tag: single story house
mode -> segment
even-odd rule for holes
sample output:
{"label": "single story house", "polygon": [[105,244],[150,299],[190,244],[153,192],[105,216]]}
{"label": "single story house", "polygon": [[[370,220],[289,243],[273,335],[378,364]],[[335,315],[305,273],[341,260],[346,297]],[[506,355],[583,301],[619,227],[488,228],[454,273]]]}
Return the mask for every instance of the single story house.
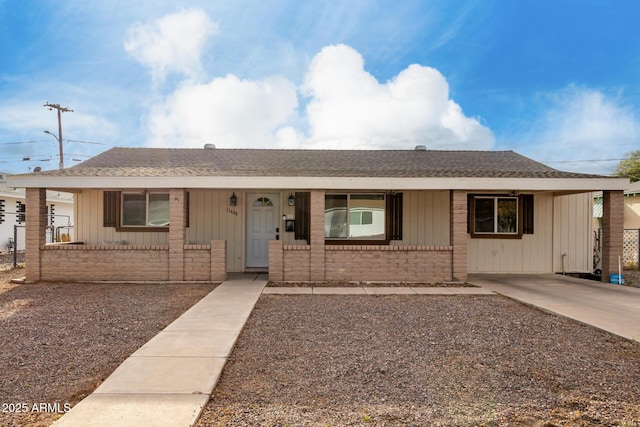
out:
{"label": "single story house", "polygon": [[[21,251],[25,250],[25,210],[26,204],[24,188],[14,188],[6,186],[6,175],[0,173],[0,253],[6,253],[15,250]],[[73,221],[74,209],[73,194],[55,191],[47,191],[46,198],[46,211],[47,219],[46,242],[54,242],[62,235],[73,235]]]}
{"label": "single story house", "polygon": [[[414,150],[311,150],[219,149],[209,143],[202,149],[113,148],[72,168],[13,176],[9,185],[27,188],[27,234],[26,277],[28,281],[48,280],[171,281],[224,281],[227,272],[267,271],[273,281],[466,281],[468,273],[547,273],[563,271],[592,271],[592,191],[603,191],[604,213],[603,277],[617,268],[617,258],[622,250],[622,205],[627,179],[558,171],[511,151],[432,151],[419,146]],[[45,189],[75,193],[76,244],[45,244]]]}

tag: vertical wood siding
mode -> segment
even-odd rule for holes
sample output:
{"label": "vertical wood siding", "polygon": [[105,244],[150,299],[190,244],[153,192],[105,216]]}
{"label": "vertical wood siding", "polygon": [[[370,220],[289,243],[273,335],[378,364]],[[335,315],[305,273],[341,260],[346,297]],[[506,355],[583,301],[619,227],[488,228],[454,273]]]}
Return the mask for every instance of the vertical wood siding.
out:
{"label": "vertical wood siding", "polygon": [[393,241],[392,244],[401,246],[418,245],[449,245],[450,235],[449,213],[450,213],[450,191],[405,191],[403,197],[403,241]]}
{"label": "vertical wood siding", "polygon": [[547,194],[535,194],[534,199],[534,213],[535,235],[523,235],[521,239],[498,239],[468,238],[468,268],[470,273],[547,273],[552,271],[553,233],[553,195]]}
{"label": "vertical wood siding", "polygon": [[562,254],[567,254],[564,263],[564,272],[591,272],[593,267],[593,224],[592,220],[593,204],[592,192],[573,195],[558,196],[554,198],[554,233],[553,266],[554,272],[563,272]]}
{"label": "vertical wood siding", "polygon": [[103,192],[99,190],[84,190],[76,194],[75,199],[75,228],[74,226],[75,239],[83,241],[89,245],[101,245],[113,243],[116,244],[124,242],[130,245],[168,245],[168,233],[164,232],[116,232],[114,227],[103,227]]}

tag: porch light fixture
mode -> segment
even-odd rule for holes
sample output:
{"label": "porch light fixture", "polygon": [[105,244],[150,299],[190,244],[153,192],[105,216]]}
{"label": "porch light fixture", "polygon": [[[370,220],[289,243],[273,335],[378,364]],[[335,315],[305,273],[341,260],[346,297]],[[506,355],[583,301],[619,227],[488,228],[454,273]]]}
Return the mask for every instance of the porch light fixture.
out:
{"label": "porch light fixture", "polygon": [[288,198],[288,206],[294,206],[295,204],[295,199],[292,193],[291,192]]}
{"label": "porch light fixture", "polygon": [[236,197],[235,192],[233,192],[231,198],[230,196],[229,202],[230,206],[237,206],[237,195]]}

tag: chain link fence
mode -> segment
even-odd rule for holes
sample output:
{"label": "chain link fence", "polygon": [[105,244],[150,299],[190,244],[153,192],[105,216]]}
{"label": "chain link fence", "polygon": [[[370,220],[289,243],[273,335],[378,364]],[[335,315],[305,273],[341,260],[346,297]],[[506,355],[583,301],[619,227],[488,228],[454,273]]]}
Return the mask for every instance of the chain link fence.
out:
{"label": "chain link fence", "polygon": [[[14,269],[18,264],[18,255],[24,253],[26,246],[26,229],[25,225],[14,225],[14,230],[13,237],[10,238],[6,244],[6,248],[9,253],[13,255],[13,263]],[[73,241],[73,226],[69,225],[63,226],[47,226],[45,239],[46,243],[67,242]]]}

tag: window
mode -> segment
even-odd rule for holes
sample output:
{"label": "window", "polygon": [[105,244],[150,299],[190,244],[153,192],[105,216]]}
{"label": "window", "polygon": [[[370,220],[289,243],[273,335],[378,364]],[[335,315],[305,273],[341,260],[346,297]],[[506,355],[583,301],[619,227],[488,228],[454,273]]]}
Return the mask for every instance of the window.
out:
{"label": "window", "polygon": [[126,193],[122,195],[122,227],[165,227],[169,225],[169,194],[165,193]]}
{"label": "window", "polygon": [[377,240],[386,240],[386,199],[384,194],[326,194],[325,199],[325,238],[332,239]]}
{"label": "window", "polygon": [[533,195],[508,196],[496,195],[470,195],[468,204],[469,220],[469,231],[473,237],[487,237],[520,238],[522,234],[533,234]]}

